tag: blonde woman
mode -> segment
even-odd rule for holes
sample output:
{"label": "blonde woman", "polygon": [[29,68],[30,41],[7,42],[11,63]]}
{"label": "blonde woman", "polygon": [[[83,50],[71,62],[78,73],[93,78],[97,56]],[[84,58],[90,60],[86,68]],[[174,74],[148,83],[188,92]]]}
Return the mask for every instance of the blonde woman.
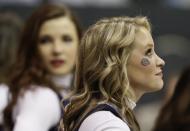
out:
{"label": "blonde woman", "polygon": [[113,17],[115,18],[102,19],[88,29],[84,35],[79,50],[79,56],[76,73],[76,87],[75,94],[68,105],[66,106],[63,121],[61,122],[61,126],[64,131],[139,131],[140,129],[138,124],[132,111],[136,104],[135,104],[141,97],[145,93],[159,90],[163,87],[162,68],[165,63],[154,51],[154,42],[151,33],[151,27],[146,17]]}

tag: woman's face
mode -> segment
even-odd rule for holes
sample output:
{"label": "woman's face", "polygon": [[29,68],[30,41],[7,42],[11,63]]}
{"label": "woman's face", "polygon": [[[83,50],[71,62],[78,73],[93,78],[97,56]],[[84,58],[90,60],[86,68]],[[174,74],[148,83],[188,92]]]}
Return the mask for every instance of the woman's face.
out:
{"label": "woman's face", "polygon": [[65,75],[69,73],[73,70],[75,64],[77,52],[78,44],[79,44],[79,40],[76,27],[72,21],[67,17],[60,17],[58,18],[52,19],[47,21],[43,24],[42,25],[39,34],[38,49],[45,67],[50,74],[57,75]]}
{"label": "woman's face", "polygon": [[130,84],[132,88],[135,92],[136,94],[140,94],[142,95],[143,93],[155,91],[161,89],[163,86],[163,78],[162,67],[164,66],[165,62],[155,53],[154,48],[154,42],[150,33],[146,28],[143,27],[142,26],[136,34],[135,40],[134,43],[134,47],[129,58],[128,63],[128,67],[127,67]]}

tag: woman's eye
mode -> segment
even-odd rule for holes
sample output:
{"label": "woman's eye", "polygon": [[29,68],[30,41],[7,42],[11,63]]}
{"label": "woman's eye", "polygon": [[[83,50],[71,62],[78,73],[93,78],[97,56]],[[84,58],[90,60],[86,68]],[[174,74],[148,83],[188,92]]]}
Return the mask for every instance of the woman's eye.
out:
{"label": "woman's eye", "polygon": [[47,36],[43,36],[45,37],[41,37],[39,40],[39,43],[42,44],[46,44],[51,42],[53,40],[49,37]]}
{"label": "woman's eye", "polygon": [[71,36],[69,35],[63,35],[62,39],[64,43],[65,42],[71,42],[73,40]]}
{"label": "woman's eye", "polygon": [[150,56],[151,56],[153,52],[152,49],[148,49],[145,54],[145,55]]}

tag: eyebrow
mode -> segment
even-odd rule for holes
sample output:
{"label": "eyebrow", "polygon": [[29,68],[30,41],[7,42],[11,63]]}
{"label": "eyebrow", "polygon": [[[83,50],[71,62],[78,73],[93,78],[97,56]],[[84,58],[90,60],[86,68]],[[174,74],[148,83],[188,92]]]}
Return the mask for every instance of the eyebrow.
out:
{"label": "eyebrow", "polygon": [[150,43],[149,43],[144,47],[153,47],[154,45]]}

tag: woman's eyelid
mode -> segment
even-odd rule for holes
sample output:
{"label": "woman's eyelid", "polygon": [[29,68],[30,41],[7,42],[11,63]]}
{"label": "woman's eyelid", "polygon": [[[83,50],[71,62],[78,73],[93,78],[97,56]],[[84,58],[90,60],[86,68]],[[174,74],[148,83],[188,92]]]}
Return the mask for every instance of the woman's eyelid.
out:
{"label": "woman's eyelid", "polygon": [[152,48],[148,48],[145,53],[147,55],[152,55],[154,51],[154,49]]}
{"label": "woman's eyelid", "polygon": [[52,41],[51,37],[47,36],[41,36],[43,37],[39,38],[39,42],[42,43],[48,43]]}
{"label": "woman's eyelid", "polygon": [[73,40],[72,36],[68,35],[63,35],[62,38],[63,41],[68,42],[74,41]]}

